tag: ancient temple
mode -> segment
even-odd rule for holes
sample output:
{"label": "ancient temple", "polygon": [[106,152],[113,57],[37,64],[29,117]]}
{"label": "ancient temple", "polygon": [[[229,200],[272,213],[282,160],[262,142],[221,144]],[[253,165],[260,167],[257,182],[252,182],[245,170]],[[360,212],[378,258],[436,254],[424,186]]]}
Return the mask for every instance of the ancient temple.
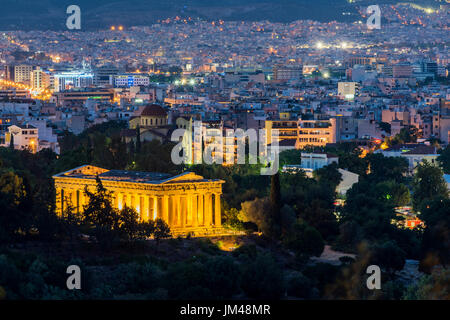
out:
{"label": "ancient temple", "polygon": [[70,200],[75,210],[81,212],[88,199],[84,192],[85,186],[92,192],[96,187],[96,176],[100,178],[104,187],[111,192],[114,206],[121,210],[125,205],[136,209],[140,216],[141,221],[160,218],[167,222],[174,234],[186,234],[191,232],[195,235],[201,235],[216,234],[221,227],[221,205],[220,198],[222,191],[223,180],[210,180],[191,172],[185,172],[175,176],[168,174],[161,173],[115,170],[109,170],[89,165],[85,165],[53,176],[56,190],[56,203],[57,213],[61,215]]}

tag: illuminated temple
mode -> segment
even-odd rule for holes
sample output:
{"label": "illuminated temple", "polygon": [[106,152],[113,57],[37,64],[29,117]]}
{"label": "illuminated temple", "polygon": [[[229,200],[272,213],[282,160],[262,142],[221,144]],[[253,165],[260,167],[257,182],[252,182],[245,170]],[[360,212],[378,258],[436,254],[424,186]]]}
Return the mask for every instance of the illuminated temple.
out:
{"label": "illuminated temple", "polygon": [[160,218],[166,221],[170,227],[174,235],[192,233],[196,235],[217,234],[221,228],[221,205],[220,198],[222,191],[223,180],[210,180],[191,172],[186,172],[175,176],[168,174],[161,173],[109,170],[89,165],[85,165],[53,176],[56,190],[56,210],[61,216],[70,200],[73,207],[80,213],[83,209],[83,205],[87,205],[88,197],[83,193],[86,185],[91,192],[96,189],[96,176],[100,178],[104,187],[111,192],[113,203],[116,208],[121,209],[125,206],[132,207],[139,213],[141,221]]}

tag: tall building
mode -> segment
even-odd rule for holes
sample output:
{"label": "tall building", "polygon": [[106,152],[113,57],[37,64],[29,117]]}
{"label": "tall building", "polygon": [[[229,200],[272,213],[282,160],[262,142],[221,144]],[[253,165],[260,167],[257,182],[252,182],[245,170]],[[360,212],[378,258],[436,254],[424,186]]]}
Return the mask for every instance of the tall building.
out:
{"label": "tall building", "polygon": [[31,76],[31,87],[34,89],[39,90],[43,90],[49,88],[51,85],[51,75],[47,72],[46,72],[39,67],[36,68],[36,69],[32,71]]}
{"label": "tall building", "polygon": [[163,173],[143,172],[116,170],[109,170],[89,165],[85,165],[53,176],[56,192],[56,213],[62,216],[70,201],[77,212],[83,212],[83,206],[87,204],[88,200],[84,192],[86,187],[91,191],[95,190],[97,176],[101,180],[103,185],[111,194],[114,207],[120,210],[126,206],[134,208],[139,214],[140,221],[163,219],[170,227],[174,235],[192,233],[196,235],[212,235],[222,232],[221,215],[221,198],[223,180],[213,179],[206,179],[192,172],[185,172],[175,176]]}
{"label": "tall building", "polygon": [[331,118],[328,120],[298,120],[298,134],[296,144],[296,149],[301,149],[307,146],[324,146],[329,143],[335,143],[338,141],[337,132],[337,124],[335,118]]}
{"label": "tall building", "polygon": [[393,65],[393,77],[398,78],[408,78],[412,76],[413,68],[411,64],[409,63],[398,63],[400,64]]}
{"label": "tall building", "polygon": [[303,76],[303,67],[302,65],[298,66],[292,65],[275,65],[273,69],[273,72],[274,80],[298,80],[302,78]]}
{"label": "tall building", "polygon": [[356,96],[358,87],[358,83],[356,82],[338,82],[338,96],[343,99],[352,100]]}
{"label": "tall building", "polygon": [[94,71],[94,75],[93,82],[95,86],[106,86],[110,84],[110,76],[114,76],[118,74],[119,73],[119,69],[117,67],[113,66],[101,66],[103,67],[96,68]]}
{"label": "tall building", "polygon": [[83,71],[76,71],[64,72],[58,73],[54,75],[55,79],[55,91],[60,92],[68,90],[74,88],[87,88],[93,86],[93,74],[87,71],[81,70]]}
{"label": "tall building", "polygon": [[18,83],[22,83],[27,85],[31,85],[31,77],[33,69],[33,65],[18,65],[14,66],[14,81]]}

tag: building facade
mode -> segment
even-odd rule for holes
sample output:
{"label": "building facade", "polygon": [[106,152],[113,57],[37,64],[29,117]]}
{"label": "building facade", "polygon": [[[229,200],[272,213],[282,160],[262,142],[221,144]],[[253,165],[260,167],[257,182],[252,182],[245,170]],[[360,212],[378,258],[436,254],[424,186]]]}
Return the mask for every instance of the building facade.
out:
{"label": "building facade", "polygon": [[88,200],[84,192],[86,186],[92,192],[96,187],[96,176],[100,178],[104,187],[111,193],[114,206],[119,210],[126,206],[134,208],[139,213],[141,222],[160,218],[167,222],[174,235],[192,233],[196,235],[210,235],[222,232],[221,221],[221,198],[223,180],[209,180],[189,171],[175,176],[161,173],[139,172],[116,170],[109,170],[89,165],[85,165],[53,176],[56,190],[56,207],[58,215],[63,215],[69,201],[78,212],[82,211]]}

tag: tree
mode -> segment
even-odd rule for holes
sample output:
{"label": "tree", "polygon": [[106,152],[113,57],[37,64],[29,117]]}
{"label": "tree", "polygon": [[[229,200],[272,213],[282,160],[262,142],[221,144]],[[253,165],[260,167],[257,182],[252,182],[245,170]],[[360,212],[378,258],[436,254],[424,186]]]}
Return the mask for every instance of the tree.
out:
{"label": "tree", "polygon": [[405,206],[409,204],[411,200],[410,192],[407,186],[401,183],[397,183],[392,180],[381,182],[376,186],[393,205],[393,206],[398,207]]}
{"label": "tree", "polygon": [[281,208],[282,204],[280,186],[280,179],[279,172],[275,173],[277,174],[272,175],[271,179],[270,202],[270,208],[269,229],[269,233],[268,235],[274,238],[278,238],[280,236],[281,220]]}
{"label": "tree", "polygon": [[448,192],[447,185],[443,177],[443,173],[441,169],[425,160],[418,165],[416,174],[414,175],[413,184],[413,204],[416,210],[420,210],[422,205],[426,201],[431,200],[436,197],[448,198]]}
{"label": "tree", "polygon": [[430,275],[425,275],[420,278],[417,282],[408,287],[403,298],[406,300],[450,300],[450,270],[436,270]]}
{"label": "tree", "polygon": [[140,153],[141,149],[141,130],[139,124],[136,128],[136,153]]}
{"label": "tree", "polygon": [[125,206],[120,210],[119,217],[119,229],[122,234],[129,240],[133,240],[139,236],[140,229],[139,217],[139,213],[132,207]]}
{"label": "tree", "polygon": [[19,231],[27,231],[30,220],[26,204],[28,195],[26,186],[23,179],[11,171],[7,171],[0,174],[0,234],[3,233],[5,237],[4,241],[10,241],[15,237]]}
{"label": "tree", "polygon": [[443,149],[439,157],[438,156],[438,161],[441,163],[443,170],[445,174],[450,174],[450,146],[448,146],[444,149]]}
{"label": "tree", "polygon": [[334,187],[334,189],[338,186],[342,179],[342,175],[338,170],[338,164],[334,163],[314,171],[314,175],[319,182],[321,183],[328,184]]}
{"label": "tree", "polygon": [[393,274],[395,271],[399,271],[403,269],[405,262],[405,252],[399,248],[395,241],[385,241],[387,242],[379,243],[375,244],[371,249],[372,254],[370,258],[370,263],[373,264],[378,265],[386,270],[389,274]]}
{"label": "tree", "polygon": [[242,208],[239,214],[239,219],[244,222],[251,222],[257,225],[259,230],[264,234],[270,234],[270,213],[270,201],[266,198],[261,199],[257,198],[255,200],[242,203]]}
{"label": "tree", "polygon": [[98,240],[104,245],[109,246],[117,234],[115,232],[119,230],[120,224],[120,220],[118,210],[113,207],[111,193],[105,189],[98,175],[96,178],[97,185],[96,192],[90,192],[86,186],[85,193],[89,199],[88,204],[84,206],[84,218],[86,222],[94,227],[95,234]]}
{"label": "tree", "polygon": [[272,256],[268,255],[258,255],[254,260],[246,264],[244,267],[241,286],[243,290],[250,298],[257,299],[279,299],[283,293],[284,289],[283,275],[283,271],[274,260]]}
{"label": "tree", "polygon": [[169,227],[167,223],[162,219],[158,218],[155,223],[154,237],[159,243],[159,240],[169,238],[171,237],[171,232]]}
{"label": "tree", "polygon": [[299,221],[294,224],[292,231],[285,235],[283,241],[287,248],[293,250],[296,255],[307,257],[314,256],[320,256],[323,251],[324,247],[324,242],[322,237],[320,233],[314,228],[303,222]]}
{"label": "tree", "polygon": [[379,153],[368,154],[367,159],[370,165],[370,170],[369,179],[375,182],[379,182],[389,180],[393,180],[399,183],[404,180],[404,176],[408,170],[408,161],[403,157],[386,157]]}
{"label": "tree", "polygon": [[420,265],[420,269],[426,272],[430,273],[434,265],[442,264],[443,266],[450,264],[450,236],[449,232],[450,228],[450,199],[441,197],[436,197],[430,201],[426,201],[422,206],[420,218],[425,222],[426,227],[423,235],[422,248],[422,257]]}

